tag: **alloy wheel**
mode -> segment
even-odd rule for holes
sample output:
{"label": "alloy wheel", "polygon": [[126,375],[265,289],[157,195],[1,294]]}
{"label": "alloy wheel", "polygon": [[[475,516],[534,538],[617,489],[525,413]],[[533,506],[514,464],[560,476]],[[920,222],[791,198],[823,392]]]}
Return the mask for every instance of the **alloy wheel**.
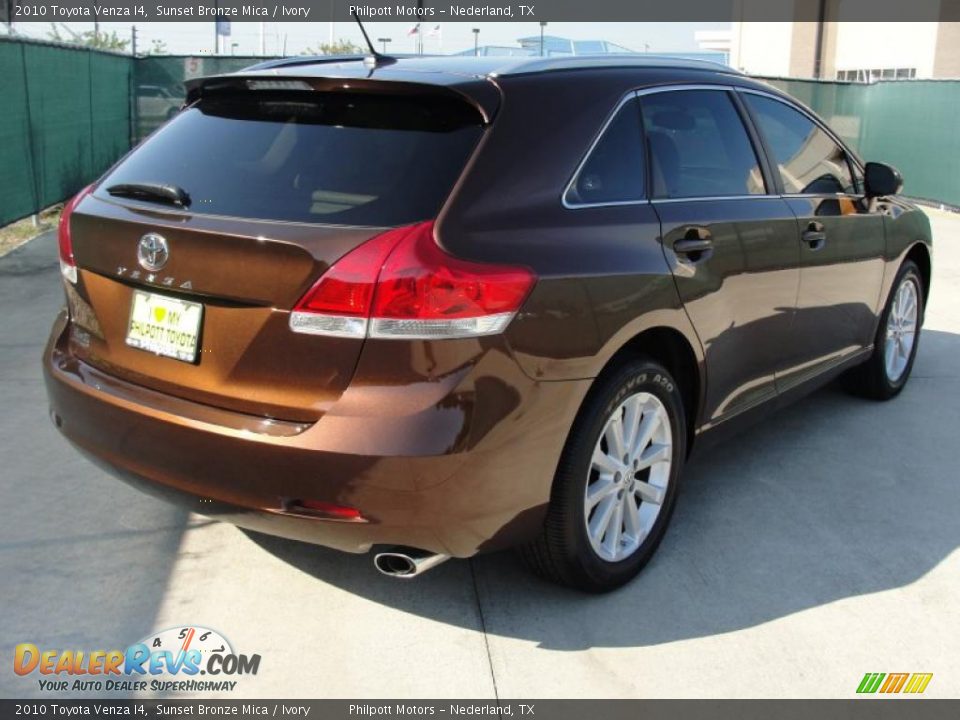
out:
{"label": "alloy wheel", "polygon": [[662,509],[670,480],[673,446],[670,420],[664,404],[653,394],[642,392],[627,397],[609,417],[595,446],[588,475],[584,499],[584,517],[590,544],[598,557],[610,562],[619,562],[634,554],[651,531]]}
{"label": "alloy wheel", "polygon": [[903,375],[909,362],[915,341],[918,322],[918,290],[915,280],[908,274],[903,280],[897,290],[887,318],[884,353],[884,366],[889,382],[897,382]]}

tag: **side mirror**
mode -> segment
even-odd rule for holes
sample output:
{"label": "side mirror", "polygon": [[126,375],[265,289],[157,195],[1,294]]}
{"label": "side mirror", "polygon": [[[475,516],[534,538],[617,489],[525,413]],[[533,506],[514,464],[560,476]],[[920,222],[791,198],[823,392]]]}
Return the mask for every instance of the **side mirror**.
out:
{"label": "side mirror", "polygon": [[865,193],[868,198],[898,194],[903,189],[903,178],[897,169],[887,164],[875,162],[868,162],[865,166]]}

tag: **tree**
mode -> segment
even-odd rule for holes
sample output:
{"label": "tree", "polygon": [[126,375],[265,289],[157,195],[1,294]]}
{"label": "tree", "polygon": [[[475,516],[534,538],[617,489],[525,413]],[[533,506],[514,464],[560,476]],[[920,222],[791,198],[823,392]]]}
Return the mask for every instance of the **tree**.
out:
{"label": "tree", "polygon": [[165,42],[159,39],[153,39],[151,42],[151,46],[146,54],[151,55],[163,55],[168,53],[167,47]]}
{"label": "tree", "polygon": [[311,47],[306,48],[301,54],[306,55],[349,55],[361,53],[362,49],[351,41],[343,38],[332,43],[321,43],[316,51]]}
{"label": "tree", "polygon": [[[49,39],[59,42],[79,45],[96,49],[123,52],[127,50],[130,40],[121,39],[114,30],[108,33],[89,30],[78,34],[62,23],[58,24],[51,22],[51,29],[48,35]],[[64,37],[60,31],[61,26],[71,37]]]}

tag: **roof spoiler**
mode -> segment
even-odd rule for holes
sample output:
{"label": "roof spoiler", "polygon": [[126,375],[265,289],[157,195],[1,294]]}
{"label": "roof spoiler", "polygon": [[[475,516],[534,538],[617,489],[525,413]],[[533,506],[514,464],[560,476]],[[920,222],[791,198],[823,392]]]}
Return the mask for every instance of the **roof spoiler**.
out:
{"label": "roof spoiler", "polygon": [[[478,111],[484,123],[489,123],[499,107],[500,94],[495,85],[485,80],[473,80],[460,85],[444,85],[417,82],[408,78],[394,79],[382,76],[376,78],[360,77],[316,76],[297,74],[282,74],[276,71],[285,65],[265,69],[261,68],[235,73],[194,78],[185,82],[186,94],[185,105],[191,105],[209,93],[236,91],[276,91],[359,92],[380,92],[398,95],[436,95],[453,97],[466,102]],[[350,56],[352,61],[362,61],[364,56]]]}

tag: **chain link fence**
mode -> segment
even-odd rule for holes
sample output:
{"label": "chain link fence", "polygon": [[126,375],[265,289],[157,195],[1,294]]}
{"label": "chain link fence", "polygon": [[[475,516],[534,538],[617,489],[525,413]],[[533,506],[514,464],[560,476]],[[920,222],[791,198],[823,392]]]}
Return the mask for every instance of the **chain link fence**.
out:
{"label": "chain link fence", "polygon": [[[100,175],[133,145],[175,114],[184,100],[184,81],[195,77],[232,72],[270,58],[257,57],[131,56],[18,38],[0,38],[0,169],[0,227],[63,200]],[[864,84],[767,77],[768,82],[808,104],[866,159],[887,162],[901,169],[907,195],[960,207],[960,172],[956,171],[960,142],[956,118],[960,117],[960,81],[895,81]]]}

